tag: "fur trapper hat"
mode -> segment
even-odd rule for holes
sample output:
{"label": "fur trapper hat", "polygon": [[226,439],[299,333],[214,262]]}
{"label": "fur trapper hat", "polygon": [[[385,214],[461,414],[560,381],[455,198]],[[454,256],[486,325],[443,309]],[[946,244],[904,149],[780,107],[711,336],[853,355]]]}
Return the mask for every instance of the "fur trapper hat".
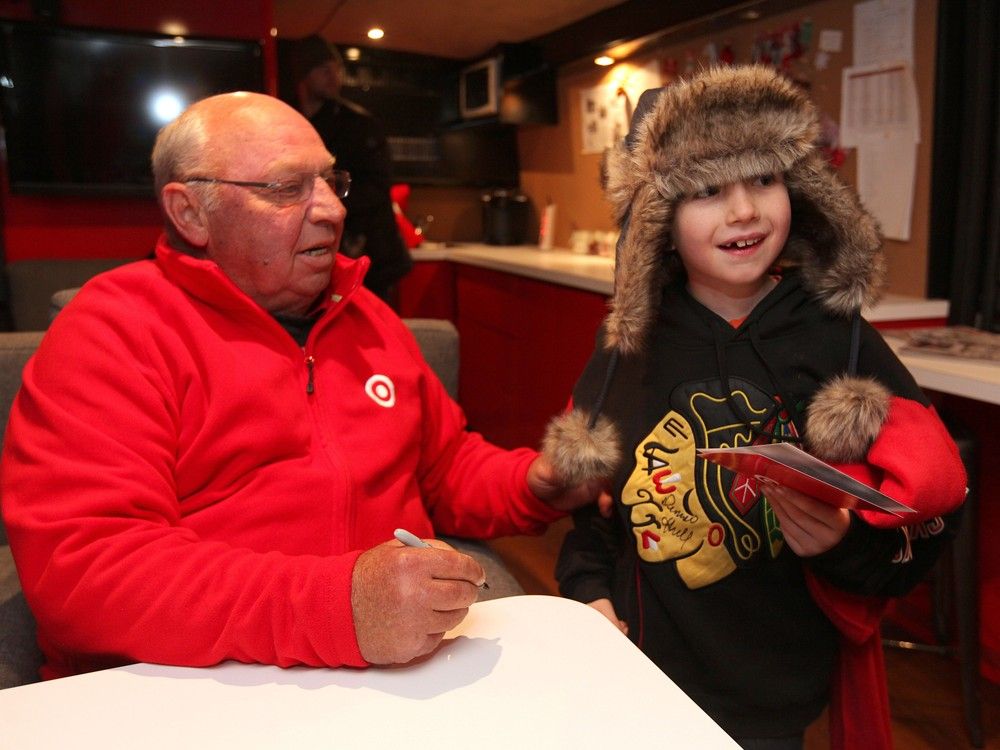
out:
{"label": "fur trapper hat", "polygon": [[617,252],[612,311],[607,321],[607,345],[627,355],[640,352],[652,321],[671,261],[668,251],[675,206],[682,198],[710,186],[723,185],[774,172],[783,172],[792,207],[792,221],[788,242],[779,262],[801,264],[808,287],[834,312],[846,316],[877,298],[885,279],[885,264],[881,250],[882,242],[875,220],[860,204],[855,192],[842,183],[828,166],[815,144],[820,129],[815,109],[802,90],[769,67],[715,67],[687,81],[645,95],[636,111],[629,136],[610,151],[606,164],[606,193],[621,231]]}
{"label": "fur trapper hat", "polygon": [[[605,164],[605,190],[621,232],[617,248],[614,291],[606,324],[605,346],[617,357],[641,355],[656,317],[662,288],[681,267],[670,234],[678,201],[701,190],[777,172],[783,173],[791,204],[792,224],[779,264],[800,266],[804,284],[828,310],[847,319],[877,300],[887,275],[877,222],[861,205],[856,193],[834,174],[815,144],[820,130],[815,108],[800,88],[772,69],[760,65],[711,68],[686,81],[645,93],[636,108],[628,136],[608,153]],[[580,438],[579,415],[568,414],[553,420],[542,447],[564,477],[609,476],[621,452],[615,441],[594,444],[595,434]],[[869,417],[888,412],[888,391],[875,384],[839,378],[837,397],[816,399],[806,424],[831,417],[821,405],[835,405],[840,434],[852,432],[844,425],[840,398],[847,390],[865,403],[857,435],[875,436],[882,423]],[[829,460],[856,460],[865,455],[869,443],[859,439],[854,445],[809,445],[811,451]],[[592,433],[600,421],[601,397],[586,421]],[[613,434],[614,425],[603,424],[601,434]],[[565,444],[570,435],[576,445]]]}

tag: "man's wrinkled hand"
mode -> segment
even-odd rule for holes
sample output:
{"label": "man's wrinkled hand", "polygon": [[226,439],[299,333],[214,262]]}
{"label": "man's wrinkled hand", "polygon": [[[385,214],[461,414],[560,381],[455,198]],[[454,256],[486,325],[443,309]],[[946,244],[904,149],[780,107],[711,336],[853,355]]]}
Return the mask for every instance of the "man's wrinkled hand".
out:
{"label": "man's wrinkled hand", "polygon": [[485,572],[474,559],[451,548],[443,542],[429,540],[433,548],[410,548],[393,541],[375,547],[359,555],[353,572],[351,598],[357,642],[363,658],[370,664],[394,664],[405,663],[432,652],[442,640],[445,632],[457,626],[466,616],[469,606],[476,601],[479,585],[485,581]]}
{"label": "man's wrinkled hand", "polygon": [[571,511],[596,501],[603,516],[610,517],[613,503],[605,482],[601,480],[593,480],[573,486],[567,486],[561,479],[548,459],[543,455],[539,455],[529,466],[526,479],[530,490],[541,500],[556,510]]}

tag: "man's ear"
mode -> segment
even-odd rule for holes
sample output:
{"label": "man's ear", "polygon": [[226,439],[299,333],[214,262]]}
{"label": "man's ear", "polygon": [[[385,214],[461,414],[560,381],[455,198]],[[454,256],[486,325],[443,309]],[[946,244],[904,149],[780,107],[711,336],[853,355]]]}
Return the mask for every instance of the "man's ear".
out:
{"label": "man's ear", "polygon": [[177,182],[170,182],[163,187],[161,193],[161,199],[163,211],[185,241],[195,248],[203,249],[208,245],[209,233],[206,214],[203,203],[199,199],[198,195],[185,184]]}

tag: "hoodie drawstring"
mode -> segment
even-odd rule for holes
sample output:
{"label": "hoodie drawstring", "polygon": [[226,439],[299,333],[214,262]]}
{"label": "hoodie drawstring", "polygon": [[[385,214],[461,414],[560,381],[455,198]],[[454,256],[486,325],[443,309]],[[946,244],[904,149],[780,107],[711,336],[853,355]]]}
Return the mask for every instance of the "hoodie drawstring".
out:
{"label": "hoodie drawstring", "polygon": [[587,429],[592,431],[595,426],[604,404],[617,368],[620,354],[619,350],[616,348],[611,351],[609,362],[605,371],[605,376],[601,388],[595,401],[594,406],[588,419]]}
{"label": "hoodie drawstring", "polygon": [[[749,340],[754,351],[772,382],[783,404],[777,404],[779,411],[782,405],[787,412],[789,419],[796,428],[798,435],[791,435],[777,436],[782,442],[803,442],[804,428],[804,418],[797,405],[789,396],[763,354],[756,321],[748,326]],[[774,438],[773,434],[768,436]]]}
{"label": "hoodie drawstring", "polygon": [[852,318],[851,340],[847,374],[852,376],[857,374],[857,370],[859,358],[861,326],[861,314],[860,310],[856,310]]}
{"label": "hoodie drawstring", "polygon": [[[723,393],[727,403],[734,416],[744,424],[755,438],[765,438],[771,441],[791,442],[802,443],[802,438],[796,435],[781,434],[759,428],[742,416],[743,412],[733,398],[725,352],[725,345],[714,326],[711,327],[716,355],[717,369],[723,388]],[[796,406],[787,396],[767,361],[762,354],[755,323],[751,323],[748,328],[750,344],[778,393],[778,400],[772,399],[772,407],[761,420],[762,425],[768,424],[785,410],[801,436],[801,417]]]}

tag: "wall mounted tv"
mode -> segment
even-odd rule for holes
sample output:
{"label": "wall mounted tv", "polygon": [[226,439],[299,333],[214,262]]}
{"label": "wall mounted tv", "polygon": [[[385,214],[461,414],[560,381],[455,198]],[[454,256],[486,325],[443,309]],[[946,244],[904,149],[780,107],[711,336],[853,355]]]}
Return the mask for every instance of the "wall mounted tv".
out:
{"label": "wall mounted tv", "polygon": [[254,41],[197,39],[116,33],[27,23],[0,22],[0,109],[6,146],[7,171],[11,192],[24,194],[99,195],[153,195],[149,163],[150,153],[157,131],[193,101],[212,94],[238,90],[263,91],[263,71],[261,45]]}

